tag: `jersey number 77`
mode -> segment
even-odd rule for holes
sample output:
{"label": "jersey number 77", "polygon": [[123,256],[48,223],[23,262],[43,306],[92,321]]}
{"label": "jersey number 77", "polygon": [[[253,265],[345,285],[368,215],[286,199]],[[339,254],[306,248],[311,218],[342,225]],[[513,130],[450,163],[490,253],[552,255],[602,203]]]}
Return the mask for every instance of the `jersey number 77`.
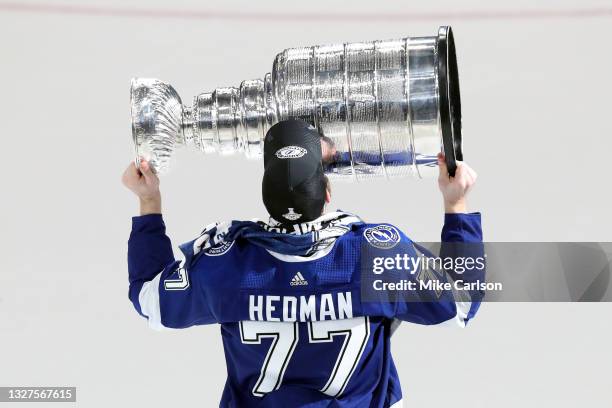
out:
{"label": "jersey number 77", "polygon": [[[333,342],[335,336],[343,336],[344,340],[338,356],[327,382],[320,391],[332,397],[339,397],[346,387],[362,355],[369,336],[369,321],[368,316],[350,319],[307,322],[308,328],[308,343],[315,343]],[[259,377],[252,391],[253,395],[260,397],[279,388],[282,384],[284,373],[299,340],[298,322],[241,321],[239,326],[242,344],[261,344],[262,338],[272,338],[272,342],[262,365]]]}

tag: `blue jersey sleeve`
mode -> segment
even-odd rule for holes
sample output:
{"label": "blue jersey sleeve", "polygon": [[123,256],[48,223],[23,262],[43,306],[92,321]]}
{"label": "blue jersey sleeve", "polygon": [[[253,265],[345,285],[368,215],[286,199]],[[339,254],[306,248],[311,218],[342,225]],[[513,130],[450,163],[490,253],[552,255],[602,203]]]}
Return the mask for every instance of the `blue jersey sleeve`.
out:
{"label": "blue jersey sleeve", "polygon": [[[480,305],[484,292],[477,290],[455,290],[457,284],[464,285],[484,280],[485,268],[473,267],[469,270],[464,267],[466,259],[481,259],[484,263],[484,247],[482,240],[481,213],[471,213],[469,214],[445,214],[445,220],[441,235],[441,245],[438,258],[445,264],[449,263],[454,266],[442,270],[430,271],[430,277],[451,285],[452,290],[442,290],[435,301],[405,303],[397,317],[401,320],[422,324],[447,324],[465,327],[467,323],[476,313]],[[415,246],[419,255],[434,258],[434,254],[416,244]]]}
{"label": "blue jersey sleeve", "polygon": [[161,214],[152,214],[132,218],[132,229],[128,244],[129,297],[138,313],[147,318],[150,326],[155,329],[168,328],[183,328],[198,324],[215,323],[211,319],[209,309],[203,294],[199,287],[199,280],[197,274],[192,274],[184,267],[184,263],[176,260],[173,255],[171,242],[166,233],[165,225]]}
{"label": "blue jersey sleeve", "polygon": [[480,243],[483,241],[483,237],[481,223],[481,213],[469,213],[467,214],[459,213],[457,214],[445,214],[445,220],[441,235],[441,241],[444,243],[455,242]]}
{"label": "blue jersey sleeve", "polygon": [[[449,324],[463,327],[476,313],[484,294],[475,283],[484,282],[484,247],[482,240],[480,213],[471,214],[446,214],[439,255],[435,255],[427,249],[413,241],[393,226],[377,227],[388,234],[394,230],[399,232],[399,243],[389,249],[372,248],[367,239],[362,249],[362,267],[365,273],[362,277],[362,305],[365,314],[384,316],[422,325]],[[374,272],[372,267],[378,259],[378,271]],[[400,267],[400,260],[410,267]]]}
{"label": "blue jersey sleeve", "polygon": [[[478,259],[485,260],[485,254],[480,213],[471,213],[467,214],[446,214],[441,236],[441,243],[440,257],[444,259]],[[471,289],[462,293],[465,297],[457,302],[459,326],[465,325],[477,313],[485,293],[480,289]],[[485,267],[481,268],[463,269],[459,271],[453,268],[446,271],[453,281],[460,281],[467,284],[485,282]]]}
{"label": "blue jersey sleeve", "polygon": [[150,281],[166,267],[174,262],[174,258],[170,239],[165,235],[166,228],[161,214],[150,214],[132,218],[132,228],[128,242],[129,297],[138,313],[143,314],[138,299],[139,294],[144,284]]}

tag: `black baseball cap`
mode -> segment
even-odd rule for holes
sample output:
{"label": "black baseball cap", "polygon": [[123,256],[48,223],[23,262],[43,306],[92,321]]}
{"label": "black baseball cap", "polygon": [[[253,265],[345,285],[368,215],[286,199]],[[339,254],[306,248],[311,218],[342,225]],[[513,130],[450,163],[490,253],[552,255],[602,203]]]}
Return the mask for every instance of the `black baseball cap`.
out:
{"label": "black baseball cap", "polygon": [[264,204],[271,217],[282,224],[295,224],[314,220],[321,215],[325,203],[326,191],[326,181],[321,162],[322,156],[320,135],[316,129],[304,121],[291,119],[279,122],[270,128],[264,139],[264,174],[262,182],[262,195]]}

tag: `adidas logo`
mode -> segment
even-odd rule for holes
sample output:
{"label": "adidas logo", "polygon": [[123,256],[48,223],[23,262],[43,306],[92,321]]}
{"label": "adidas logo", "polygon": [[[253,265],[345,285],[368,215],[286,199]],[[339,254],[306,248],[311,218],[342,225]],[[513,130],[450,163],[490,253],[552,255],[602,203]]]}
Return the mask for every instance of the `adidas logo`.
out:
{"label": "adidas logo", "polygon": [[302,272],[297,272],[295,276],[292,279],[290,283],[291,286],[297,286],[308,285],[308,281],[306,280],[305,279],[301,273]]}

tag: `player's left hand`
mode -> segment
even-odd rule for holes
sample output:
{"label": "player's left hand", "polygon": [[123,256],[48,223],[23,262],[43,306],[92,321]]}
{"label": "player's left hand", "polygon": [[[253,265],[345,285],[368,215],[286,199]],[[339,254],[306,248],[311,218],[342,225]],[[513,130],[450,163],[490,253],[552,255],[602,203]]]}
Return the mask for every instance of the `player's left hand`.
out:
{"label": "player's left hand", "polygon": [[449,176],[444,154],[439,152],[438,157],[439,174],[438,181],[439,188],[444,198],[445,213],[463,213],[467,212],[466,196],[476,181],[477,177],[477,173],[465,162],[458,161],[454,177]]}
{"label": "player's left hand", "polygon": [[141,199],[144,200],[151,200],[156,199],[160,194],[159,184],[160,185],[158,176],[154,173],[148,161],[141,159],[139,169],[133,161],[125,170],[122,177],[122,181],[124,185]]}

